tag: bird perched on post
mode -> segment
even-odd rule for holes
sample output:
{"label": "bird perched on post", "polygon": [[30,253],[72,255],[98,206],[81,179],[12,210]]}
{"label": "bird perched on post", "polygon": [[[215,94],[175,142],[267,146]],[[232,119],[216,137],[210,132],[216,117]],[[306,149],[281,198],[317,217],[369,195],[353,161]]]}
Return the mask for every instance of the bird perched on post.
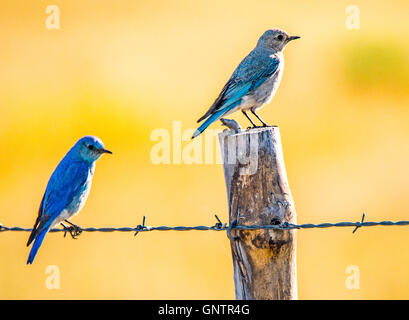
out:
{"label": "bird perched on post", "polygon": [[288,35],[285,31],[278,29],[268,30],[260,37],[256,46],[244,60],[238,66],[222,90],[220,94],[208,111],[197,122],[205,120],[194,133],[192,138],[194,138],[202,133],[210,124],[219,119],[240,109],[254,127],[257,127],[245,111],[251,111],[261,122],[264,127],[268,125],[257,115],[255,111],[270,102],[276,91],[280,82],[282,75],[284,66],[283,49],[291,41],[301,37]]}
{"label": "bird perched on post", "polygon": [[[67,220],[80,211],[85,203],[89,193],[95,168],[95,163],[103,153],[113,154],[110,150],[105,149],[104,145],[99,138],[92,136],[86,136],[77,141],[61,161],[53,173],[49,181],[44,195],[40,205],[38,216],[27,243],[27,247],[34,241],[26,264],[32,264],[38,250],[42,243],[47,232],[54,226],[60,224],[69,232],[74,239],[80,232],[80,228]],[[70,227],[64,226],[63,221],[70,223]]]}

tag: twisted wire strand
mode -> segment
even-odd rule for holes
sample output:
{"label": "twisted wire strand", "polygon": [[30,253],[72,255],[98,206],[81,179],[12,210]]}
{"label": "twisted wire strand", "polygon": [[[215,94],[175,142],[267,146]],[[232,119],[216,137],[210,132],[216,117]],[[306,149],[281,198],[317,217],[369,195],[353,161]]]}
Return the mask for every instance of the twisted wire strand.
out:
{"label": "twisted wire strand", "polygon": [[[348,222],[326,223],[314,224],[310,223],[302,224],[297,224],[285,223],[278,225],[238,225],[235,221],[230,225],[221,222],[217,215],[215,215],[218,222],[212,226],[155,226],[145,226],[145,218],[144,216],[142,225],[138,225],[137,227],[106,227],[98,228],[94,227],[78,228],[82,232],[135,232],[136,236],[139,232],[162,231],[189,231],[193,230],[204,231],[228,231],[230,234],[230,230],[234,229],[239,230],[258,230],[262,229],[267,230],[276,230],[309,229],[320,228],[343,227],[355,227],[354,232],[359,228],[363,227],[378,226],[404,226],[409,225],[409,221],[396,221],[364,222],[365,214],[364,212],[361,222]],[[32,228],[12,227],[8,227],[0,224],[0,232],[12,231],[31,232]],[[68,229],[58,228],[54,228],[49,231],[52,232],[62,232],[66,233]]]}

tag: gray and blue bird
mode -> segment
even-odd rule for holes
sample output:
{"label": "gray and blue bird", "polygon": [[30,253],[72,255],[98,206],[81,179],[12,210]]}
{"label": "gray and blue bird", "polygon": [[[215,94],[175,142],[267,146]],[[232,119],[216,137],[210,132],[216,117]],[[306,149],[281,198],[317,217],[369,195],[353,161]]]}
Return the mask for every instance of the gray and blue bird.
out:
{"label": "gray and blue bird", "polygon": [[254,127],[257,127],[248,115],[246,111],[251,111],[261,122],[264,127],[268,125],[257,115],[255,111],[271,101],[280,83],[284,68],[284,63],[283,50],[290,41],[301,38],[297,36],[291,36],[284,31],[279,29],[268,30],[260,37],[256,46],[247,57],[245,57],[236,69],[209,110],[197,121],[199,122],[204,121],[194,133],[192,139],[201,134],[210,124],[224,116],[228,115],[240,109]]}
{"label": "gray and blue bird", "polygon": [[[37,253],[48,231],[53,227],[60,224],[74,236],[79,234],[79,227],[67,220],[80,211],[85,203],[89,194],[95,168],[95,163],[103,153],[113,154],[110,150],[105,149],[104,145],[100,139],[94,136],[86,136],[77,141],[61,161],[53,173],[49,181],[44,195],[40,205],[38,216],[35,223],[27,243],[27,247],[34,241],[26,264],[32,264]],[[63,221],[69,223],[71,227],[64,226]]]}

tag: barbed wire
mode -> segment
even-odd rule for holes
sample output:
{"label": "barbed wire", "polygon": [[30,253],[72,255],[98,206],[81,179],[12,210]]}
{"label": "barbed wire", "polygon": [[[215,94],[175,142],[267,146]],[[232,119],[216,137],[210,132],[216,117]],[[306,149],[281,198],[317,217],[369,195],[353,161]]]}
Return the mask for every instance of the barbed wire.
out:
{"label": "barbed wire", "polygon": [[[274,225],[239,225],[235,220],[229,225],[222,222],[216,214],[215,217],[217,220],[216,224],[212,226],[177,226],[173,227],[169,226],[149,226],[145,225],[146,220],[144,215],[142,224],[138,225],[135,227],[101,227],[103,228],[89,227],[83,228],[79,226],[73,225],[69,227],[61,228],[53,228],[48,232],[64,232],[64,236],[66,236],[67,232],[74,238],[83,232],[135,232],[135,236],[140,232],[163,231],[189,231],[193,230],[204,231],[227,231],[228,238],[232,239],[231,234],[231,230],[281,230],[304,229],[340,227],[355,227],[353,233],[357,232],[357,228],[375,226],[402,226],[409,225],[409,221],[398,221],[394,222],[390,221],[370,222],[364,222],[365,214],[364,212],[360,222],[348,222],[326,223],[314,224],[310,223],[304,224],[293,224],[286,222],[282,224]],[[8,227],[0,224],[0,232],[14,231],[27,232],[31,232],[32,228],[12,227]]]}

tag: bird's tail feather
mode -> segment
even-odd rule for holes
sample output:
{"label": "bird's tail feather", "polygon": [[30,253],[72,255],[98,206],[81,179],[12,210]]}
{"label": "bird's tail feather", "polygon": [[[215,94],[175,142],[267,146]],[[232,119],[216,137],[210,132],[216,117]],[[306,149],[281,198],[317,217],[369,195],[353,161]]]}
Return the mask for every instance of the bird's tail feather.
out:
{"label": "bird's tail feather", "polygon": [[27,264],[32,264],[37,253],[39,248],[41,245],[47,232],[48,232],[49,228],[45,228],[47,229],[42,230],[37,236],[31,249],[29,255],[27,262]]}
{"label": "bird's tail feather", "polygon": [[238,105],[241,101],[239,100],[235,102],[226,107],[222,108],[224,109],[219,110],[213,114],[201,125],[199,127],[194,133],[192,137],[192,139],[196,137],[202,133],[210,124],[217,120],[221,117],[226,113]]}
{"label": "bird's tail feather", "polygon": [[38,227],[40,220],[40,215],[36,220],[36,221],[32,229],[32,231],[29,237],[27,244],[27,246],[29,246],[35,238],[36,235],[38,231]]}
{"label": "bird's tail feather", "polygon": [[192,139],[196,137],[202,133],[209,125],[215,121],[220,117],[227,111],[223,109],[215,113],[211,116],[201,125],[199,127],[194,133],[192,137]]}

